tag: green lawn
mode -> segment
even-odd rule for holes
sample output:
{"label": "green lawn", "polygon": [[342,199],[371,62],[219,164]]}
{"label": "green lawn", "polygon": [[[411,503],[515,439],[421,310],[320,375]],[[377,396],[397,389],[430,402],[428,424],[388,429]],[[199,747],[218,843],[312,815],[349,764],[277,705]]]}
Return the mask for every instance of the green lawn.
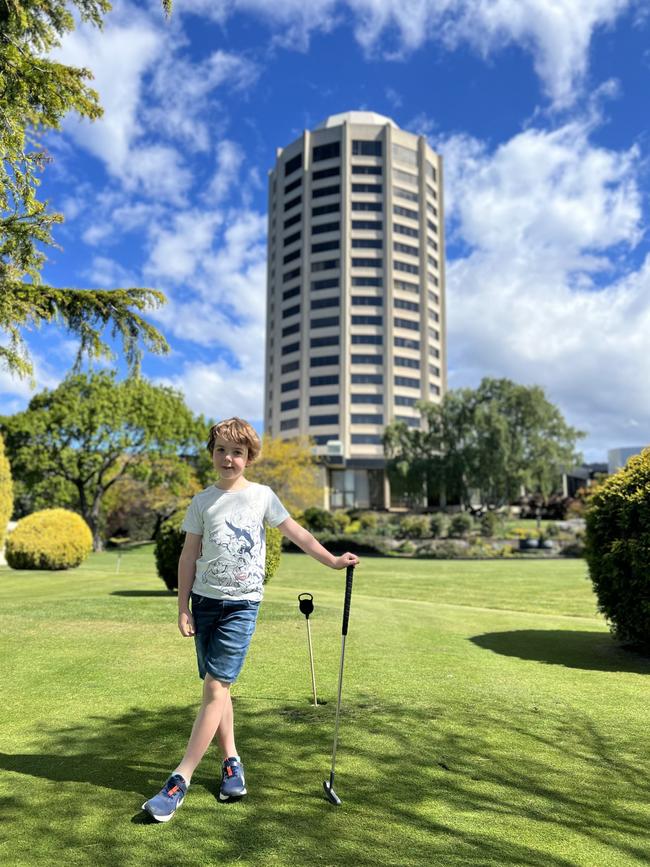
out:
{"label": "green lawn", "polygon": [[[617,649],[598,615],[583,561],[417,561],[365,558],[356,572],[348,639],[336,786],[344,805],[337,809],[323,799],[322,782],[329,774],[337,681],[344,574],[331,572],[304,555],[284,555],[280,570],[269,586],[248,661],[234,692],[238,746],[245,762],[250,795],[240,803],[224,806],[216,801],[218,755],[206,756],[179,814],[167,826],[142,822],[141,803],[157,790],[182,753],[201,692],[191,642],[180,637],[175,626],[175,603],[155,574],[150,547],[124,553],[118,575],[116,553],[94,555],[81,569],[62,573],[29,573],[0,569],[0,603],[3,610],[0,855],[3,864],[164,865],[540,865],[641,865],[650,862],[650,661]],[[299,591],[314,592],[316,608],[312,621],[317,684],[324,706],[312,708],[305,622],[296,605]]]}

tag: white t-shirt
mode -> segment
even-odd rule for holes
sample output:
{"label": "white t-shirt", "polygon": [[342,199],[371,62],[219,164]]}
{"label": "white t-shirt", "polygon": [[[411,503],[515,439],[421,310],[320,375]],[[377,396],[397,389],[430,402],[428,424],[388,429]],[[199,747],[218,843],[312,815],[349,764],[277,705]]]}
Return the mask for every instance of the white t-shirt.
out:
{"label": "white t-shirt", "polygon": [[201,556],[197,561],[193,592],[216,599],[233,599],[262,601],[265,571],[266,545],[264,523],[274,527],[290,517],[288,512],[274,492],[267,486],[251,482],[245,488],[228,492],[212,485],[194,496],[189,506],[181,530],[202,536]]}

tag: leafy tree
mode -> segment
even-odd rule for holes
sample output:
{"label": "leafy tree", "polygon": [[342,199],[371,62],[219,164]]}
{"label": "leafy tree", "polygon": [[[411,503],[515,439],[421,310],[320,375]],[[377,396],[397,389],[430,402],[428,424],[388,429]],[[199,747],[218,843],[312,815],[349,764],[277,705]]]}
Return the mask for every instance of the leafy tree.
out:
{"label": "leafy tree", "polygon": [[419,401],[417,405],[425,422],[424,430],[410,429],[403,422],[390,425],[385,431],[384,444],[391,484],[395,478],[412,498],[427,496],[432,505],[435,500],[468,503],[473,490],[479,490],[483,503],[500,506],[517,498],[522,489],[537,492],[545,499],[554,491],[562,467],[573,465],[580,460],[574,448],[582,433],[567,425],[559,410],[547,400],[542,388],[522,386],[506,379],[485,378],[477,389],[459,389],[448,393],[438,405]]}
{"label": "leafy tree", "polygon": [[259,463],[254,464],[246,473],[246,477],[253,481],[270,486],[274,490],[290,512],[302,511],[307,507],[322,502],[322,483],[320,479],[320,472],[311,451],[311,441],[307,438],[299,438],[284,440],[264,435],[262,442],[262,456]]}
{"label": "leafy tree", "polygon": [[207,434],[205,420],[193,416],[179,393],[170,388],[157,386],[137,377],[117,383],[114,373],[72,374],[53,391],[46,390],[33,397],[27,410],[0,419],[14,476],[39,495],[59,488],[73,500],[72,505],[84,518],[92,530],[95,550],[102,548],[101,520],[103,499],[107,491],[126,478],[149,482],[169,478],[172,466],[175,473],[181,475],[177,464],[201,446]]}
{"label": "leafy tree", "polygon": [[[0,346],[0,364],[19,376],[32,376],[33,368],[23,336],[24,330],[45,322],[58,322],[80,338],[78,363],[82,356],[110,356],[110,348],[101,335],[108,326],[113,336],[121,338],[125,356],[131,369],[138,370],[141,353],[140,344],[157,353],[169,349],[163,336],[140,315],[144,312],[165,302],[163,293],[138,287],[112,290],[55,288],[41,283],[40,276],[46,257],[42,247],[53,246],[52,228],[63,220],[62,214],[48,210],[48,203],[36,197],[41,175],[49,158],[41,143],[42,135],[60,129],[61,120],[71,111],[92,121],[102,115],[97,93],[87,83],[92,77],[91,71],[58,63],[48,57],[65,33],[75,30],[74,10],[83,21],[101,28],[104,16],[111,8],[108,0],[0,0],[0,146],[3,154],[0,164],[0,329],[8,335],[8,344]],[[171,4],[168,0],[162,4],[169,15]]]}

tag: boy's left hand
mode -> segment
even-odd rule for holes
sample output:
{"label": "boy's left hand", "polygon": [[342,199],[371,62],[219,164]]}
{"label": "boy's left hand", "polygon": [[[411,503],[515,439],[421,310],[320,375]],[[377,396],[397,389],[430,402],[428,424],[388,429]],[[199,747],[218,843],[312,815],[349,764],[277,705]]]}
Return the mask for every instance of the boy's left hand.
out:
{"label": "boy's left hand", "polygon": [[340,556],[336,558],[334,565],[332,567],[333,569],[340,570],[345,568],[349,566],[356,566],[360,562],[358,557],[354,554],[349,552],[347,552]]}

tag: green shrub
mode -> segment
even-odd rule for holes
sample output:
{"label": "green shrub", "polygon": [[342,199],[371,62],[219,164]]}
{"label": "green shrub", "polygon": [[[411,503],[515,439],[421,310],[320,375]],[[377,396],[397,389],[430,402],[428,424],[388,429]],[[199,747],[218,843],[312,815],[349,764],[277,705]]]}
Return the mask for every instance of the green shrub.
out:
{"label": "green shrub", "polygon": [[[156,541],[154,551],[157,571],[159,576],[171,592],[176,592],[178,588],[178,563],[185,539],[185,532],[180,529],[186,513],[182,510],[173,515],[162,524]],[[282,532],[277,528],[266,527],[266,554],[264,583],[268,582],[276,573],[280,563],[282,544]]]}
{"label": "green shrub", "polygon": [[405,540],[398,545],[394,550],[395,553],[410,555],[416,553],[416,547],[414,543],[409,540]]}
{"label": "green shrub", "polygon": [[447,517],[441,512],[432,514],[429,518],[429,528],[431,535],[435,538],[441,538],[445,533],[447,526]]}
{"label": "green shrub", "polygon": [[609,478],[594,492],[586,516],[586,556],[600,611],[604,614],[616,638],[623,643],[650,651],[650,449],[645,449],[642,454],[630,459],[625,467]]}
{"label": "green shrub", "polygon": [[351,520],[346,529],[346,534],[355,534],[361,532],[362,528],[361,529],[361,524],[359,520]]}
{"label": "green shrub", "polygon": [[336,510],[331,516],[334,522],[335,532],[341,534],[345,533],[351,522],[349,515],[343,510]]}
{"label": "green shrub", "polygon": [[493,511],[488,511],[480,518],[480,533],[483,538],[493,538],[496,534],[499,524],[499,519],[497,514]]}
{"label": "green shrub", "polygon": [[423,543],[417,547],[416,555],[418,558],[439,559],[454,559],[467,556],[467,549],[461,544],[447,539],[442,541],[431,541]]}
{"label": "green shrub", "polygon": [[309,507],[304,510],[303,517],[304,526],[311,532],[336,532],[336,525],[333,515],[328,511],[318,507]]}
{"label": "green shrub", "polygon": [[470,514],[466,512],[460,512],[453,515],[449,524],[448,535],[452,538],[462,538],[467,536],[473,528],[474,524],[473,520]]}
{"label": "green shrub", "polygon": [[413,515],[402,518],[399,523],[399,536],[403,538],[424,538],[430,533],[430,525],[429,518],[424,515]]}
{"label": "green shrub", "polygon": [[[348,535],[339,535],[335,533],[322,533],[318,535],[318,539],[324,547],[333,554],[337,556],[347,552],[355,553],[360,556],[365,554],[370,555],[385,555],[385,550],[381,538],[375,535],[358,533],[352,536]],[[293,549],[297,548],[290,543],[286,546]]]}
{"label": "green shrub", "polygon": [[361,530],[366,531],[375,531],[379,524],[379,519],[376,513],[370,512],[365,512],[360,515],[358,520],[359,520]]}
{"label": "green shrub", "polygon": [[31,514],[20,520],[7,538],[5,555],[8,564],[12,569],[39,570],[59,570],[73,568],[79,566],[92,550],[93,543],[91,530],[80,515],[64,509],[48,509]]}
{"label": "green shrub", "polygon": [[13,486],[10,465],[5,453],[4,440],[0,434],[0,550],[2,550],[3,543],[7,526],[13,511]]}

